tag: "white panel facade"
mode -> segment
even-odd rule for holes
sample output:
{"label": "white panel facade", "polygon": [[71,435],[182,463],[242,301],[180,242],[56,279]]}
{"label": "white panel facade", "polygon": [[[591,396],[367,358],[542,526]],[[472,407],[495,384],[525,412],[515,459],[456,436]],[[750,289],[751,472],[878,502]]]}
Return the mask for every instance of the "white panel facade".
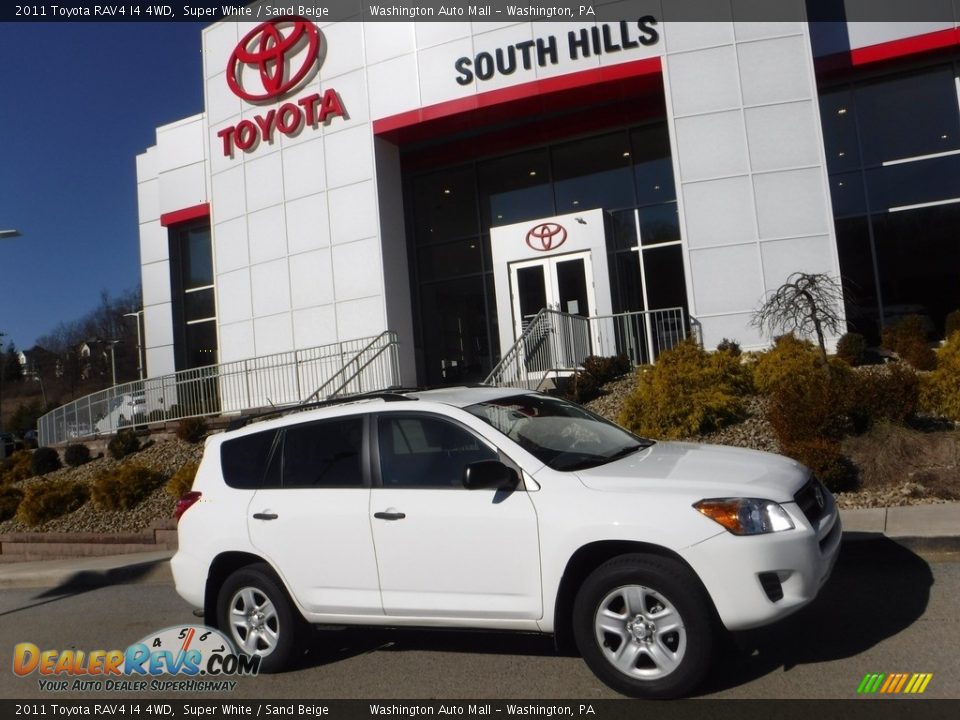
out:
{"label": "white panel facade", "polygon": [[[817,270],[839,275],[807,24],[736,22],[750,1],[735,0],[728,22],[658,24],[645,30],[635,21],[602,28],[623,47],[598,53],[590,40],[601,32],[601,23],[335,23],[318,25],[323,53],[319,70],[277,100],[240,99],[227,84],[228,64],[239,39],[257,27],[251,23],[220,22],[203,31],[205,114],[157,130],[157,144],[137,159],[145,304],[148,308],[147,341],[150,376],[173,365],[172,334],[150,325],[171,322],[170,297],[155,290],[170,254],[160,215],[209,202],[221,362],[370,336],[389,329],[400,333],[403,375],[414,379],[413,315],[399,151],[388,137],[376,137],[375,126],[409,112],[547,78],[639,61],[652,73],[660,61],[672,148],[690,313],[700,321],[707,347],[728,336],[751,348],[767,342],[749,327],[749,313],[793,270]],[[594,272],[606,294],[596,309],[610,311],[605,251],[595,250]],[[512,50],[517,69],[481,77],[486,64],[510,60]],[[510,329],[510,312],[499,302],[499,329]],[[517,43],[527,42],[532,66],[524,69]],[[316,117],[328,101],[341,106],[322,120]],[[589,85],[595,75],[572,80]]]}
{"label": "white panel facade", "polygon": [[163,215],[202,205],[209,202],[207,187],[208,168],[204,143],[204,122],[201,114],[157,128],[155,145],[137,158],[138,198],[140,224],[141,280],[143,296],[144,343],[147,376],[158,376],[173,372],[175,368],[172,306],[169,238],[167,230],[160,222]]}
{"label": "white panel facade", "polygon": [[769,342],[750,326],[751,312],[795,271],[827,272],[839,279],[831,206],[826,181],[826,165],[817,110],[817,91],[806,24],[714,23],[707,29],[688,22],[678,30],[675,24],[665,28],[667,50],[665,74],[682,228],[686,249],[690,313],[700,321],[704,345],[710,348],[725,337],[739,341],[746,348],[760,348]]}

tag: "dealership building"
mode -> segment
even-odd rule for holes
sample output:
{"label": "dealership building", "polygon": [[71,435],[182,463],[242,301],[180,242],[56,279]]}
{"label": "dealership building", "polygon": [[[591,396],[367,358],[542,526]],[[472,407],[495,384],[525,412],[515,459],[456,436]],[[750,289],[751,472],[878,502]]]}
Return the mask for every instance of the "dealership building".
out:
{"label": "dealership building", "polygon": [[222,20],[202,31],[202,78],[205,112],[156,129],[156,143],[137,158],[146,366],[149,377],[396,333],[402,382],[423,385],[483,380],[541,307],[593,318],[677,307],[707,349],[730,337],[749,349],[771,342],[751,322],[753,310],[794,272],[826,273],[843,281],[851,327],[871,336],[898,316],[918,312],[941,329],[946,313],[960,306],[960,104],[958,100],[959,28],[951,21],[812,24],[804,20],[671,22],[652,8],[619,20],[522,18],[519,22],[409,20],[327,22],[298,16],[259,22]]}

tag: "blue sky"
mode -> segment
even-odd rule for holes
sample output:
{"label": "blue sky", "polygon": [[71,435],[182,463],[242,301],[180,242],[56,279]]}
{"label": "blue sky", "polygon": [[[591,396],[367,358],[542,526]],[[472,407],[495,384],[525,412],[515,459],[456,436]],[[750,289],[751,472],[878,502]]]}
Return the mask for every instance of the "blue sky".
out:
{"label": "blue sky", "polygon": [[139,283],[139,261],[135,157],[155,142],[155,127],[202,111],[201,23],[194,23],[0,23],[0,56],[4,70],[0,75],[0,229],[19,229],[23,237],[0,240],[0,330],[22,350],[61,322],[76,319],[97,305],[102,288],[114,295]]}

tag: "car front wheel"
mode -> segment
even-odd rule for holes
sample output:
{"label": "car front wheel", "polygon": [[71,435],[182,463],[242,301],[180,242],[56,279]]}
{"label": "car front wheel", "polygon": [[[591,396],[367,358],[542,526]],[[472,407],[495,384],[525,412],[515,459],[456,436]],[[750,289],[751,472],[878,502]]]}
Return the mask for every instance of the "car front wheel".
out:
{"label": "car front wheel", "polygon": [[220,591],[218,598],[218,627],[227,633],[239,652],[247,655],[261,657],[259,671],[267,673],[279,672],[290,665],[296,653],[305,623],[290,601],[280,582],[270,568],[265,563],[242,568],[229,576]]}
{"label": "car front wheel", "polygon": [[578,647],[586,663],[600,679],[615,690],[632,697],[669,698],[688,694],[700,682],[709,666],[713,641],[712,613],[703,589],[689,570],[679,563],[661,557],[632,554],[612,559],[599,567],[584,582],[574,603],[574,632]]}

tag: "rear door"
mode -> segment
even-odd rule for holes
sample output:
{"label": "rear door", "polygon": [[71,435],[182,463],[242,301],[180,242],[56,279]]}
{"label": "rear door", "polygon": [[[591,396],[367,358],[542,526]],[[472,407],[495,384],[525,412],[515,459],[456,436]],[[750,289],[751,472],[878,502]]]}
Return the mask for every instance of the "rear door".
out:
{"label": "rear door", "polygon": [[370,499],[368,437],[365,415],[353,415],[289,426],[282,431],[272,455],[267,481],[251,500],[248,512],[248,526],[252,544],[278,569],[290,590],[306,610],[313,613],[361,615],[382,615],[377,570],[368,512]]}

